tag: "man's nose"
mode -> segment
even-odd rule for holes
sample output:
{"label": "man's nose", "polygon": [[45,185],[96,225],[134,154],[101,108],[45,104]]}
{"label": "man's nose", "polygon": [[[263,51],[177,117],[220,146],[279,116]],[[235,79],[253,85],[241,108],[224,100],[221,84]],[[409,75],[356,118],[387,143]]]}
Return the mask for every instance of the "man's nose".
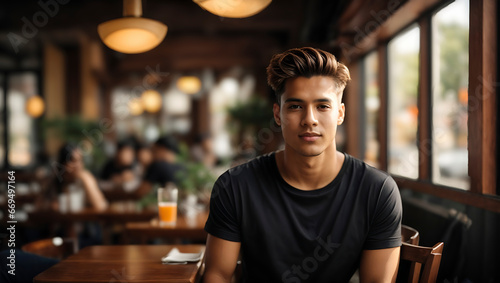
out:
{"label": "man's nose", "polygon": [[317,119],[317,115],[315,107],[311,106],[306,108],[306,111],[304,111],[304,115],[302,119],[302,125],[305,126],[316,126],[318,123]]}

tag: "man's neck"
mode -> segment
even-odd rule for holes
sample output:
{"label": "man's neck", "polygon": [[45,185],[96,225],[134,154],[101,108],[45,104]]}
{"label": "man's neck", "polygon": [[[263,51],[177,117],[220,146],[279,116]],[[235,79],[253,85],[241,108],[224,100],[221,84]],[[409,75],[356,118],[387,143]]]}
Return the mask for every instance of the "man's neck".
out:
{"label": "man's neck", "polygon": [[317,156],[302,156],[286,149],[276,153],[277,166],[282,177],[287,183],[296,188],[303,190],[314,190],[324,187],[333,181],[338,174],[341,168],[345,158],[343,154],[337,151],[334,146],[330,151],[326,151]]}

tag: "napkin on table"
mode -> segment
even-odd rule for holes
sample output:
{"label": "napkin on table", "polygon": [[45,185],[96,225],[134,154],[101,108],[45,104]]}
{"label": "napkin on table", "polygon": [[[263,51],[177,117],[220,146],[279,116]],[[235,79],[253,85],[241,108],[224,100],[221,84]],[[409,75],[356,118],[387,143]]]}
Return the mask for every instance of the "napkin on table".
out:
{"label": "napkin on table", "polygon": [[162,263],[180,263],[197,262],[202,259],[203,254],[202,252],[198,253],[181,253],[177,248],[173,248],[167,255],[162,258]]}

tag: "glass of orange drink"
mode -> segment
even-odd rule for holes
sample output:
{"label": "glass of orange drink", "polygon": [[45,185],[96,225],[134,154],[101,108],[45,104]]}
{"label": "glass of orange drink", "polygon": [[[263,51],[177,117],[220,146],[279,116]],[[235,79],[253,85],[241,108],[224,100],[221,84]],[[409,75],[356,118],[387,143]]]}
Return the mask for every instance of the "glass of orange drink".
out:
{"label": "glass of orange drink", "polygon": [[175,185],[171,184],[167,184],[166,188],[158,188],[158,206],[160,225],[167,226],[175,225],[177,218],[177,206],[178,190]]}

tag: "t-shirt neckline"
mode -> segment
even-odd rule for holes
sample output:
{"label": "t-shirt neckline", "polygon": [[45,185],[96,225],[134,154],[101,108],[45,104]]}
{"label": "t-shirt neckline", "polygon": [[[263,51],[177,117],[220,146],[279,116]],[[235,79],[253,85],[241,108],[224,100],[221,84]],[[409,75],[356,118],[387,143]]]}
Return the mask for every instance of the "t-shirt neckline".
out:
{"label": "t-shirt neckline", "polygon": [[345,172],[347,166],[350,161],[351,163],[351,157],[347,153],[343,153],[345,157],[343,163],[339,172],[335,178],[331,182],[325,186],[321,188],[313,190],[302,190],[291,185],[285,181],[280,172],[278,168],[276,157],[276,152],[274,152],[269,156],[271,157],[272,169],[278,178],[278,181],[283,184],[283,188],[287,191],[298,195],[305,196],[313,196],[322,195],[327,193],[336,188],[339,184]]}

